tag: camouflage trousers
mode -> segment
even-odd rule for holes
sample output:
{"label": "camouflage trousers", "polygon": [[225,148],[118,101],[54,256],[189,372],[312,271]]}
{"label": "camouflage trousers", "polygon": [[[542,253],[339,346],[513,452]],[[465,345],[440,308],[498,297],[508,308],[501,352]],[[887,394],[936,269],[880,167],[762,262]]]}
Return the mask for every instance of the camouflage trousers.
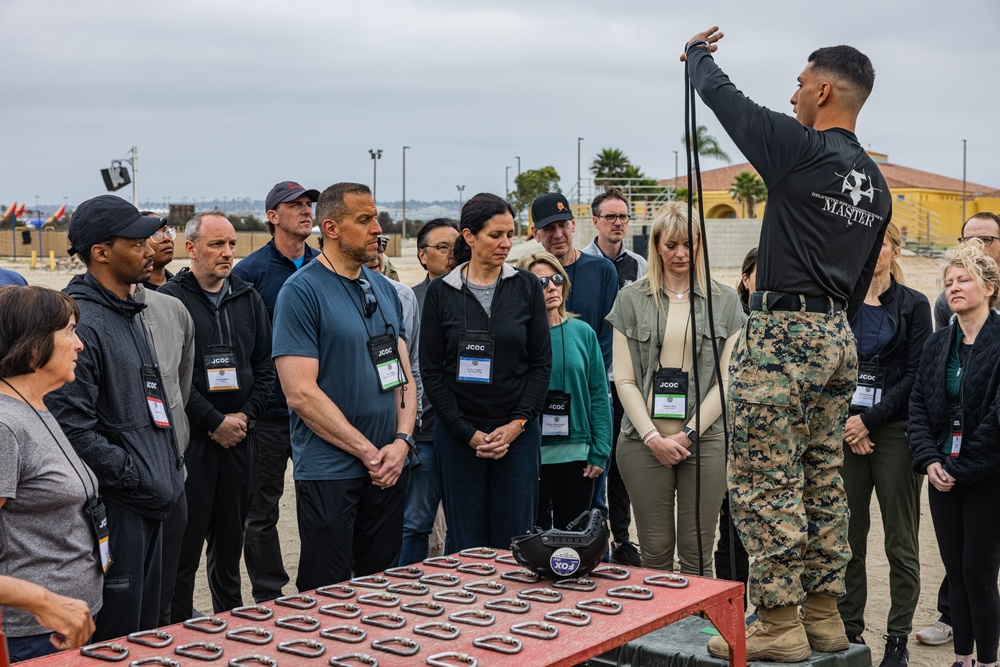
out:
{"label": "camouflage trousers", "polygon": [[728,411],[731,434],[731,453],[728,464],[728,486],[735,524],[750,558],[749,596],[752,603],[767,608],[801,604],[808,592],[842,593],[850,551],[848,540],[848,504],[839,470],[843,461],[843,435],[849,403],[857,380],[857,359],[854,339],[845,313],[769,312],[753,311],[731,360]]}

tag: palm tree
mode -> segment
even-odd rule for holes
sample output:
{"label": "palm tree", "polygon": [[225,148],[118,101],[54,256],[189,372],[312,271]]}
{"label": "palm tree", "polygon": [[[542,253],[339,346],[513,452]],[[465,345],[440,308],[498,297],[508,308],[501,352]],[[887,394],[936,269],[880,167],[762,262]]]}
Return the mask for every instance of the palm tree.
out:
{"label": "palm tree", "polygon": [[738,206],[744,205],[748,218],[756,218],[755,208],[757,203],[767,201],[767,189],[763,181],[752,171],[746,170],[737,174],[730,188],[730,194],[736,201]]}
{"label": "palm tree", "polygon": [[[696,134],[699,157],[715,158],[727,163],[731,162],[730,156],[720,147],[717,139],[713,136],[707,133],[707,127],[698,124]],[[680,139],[686,145],[686,135]]]}
{"label": "palm tree", "polygon": [[613,148],[603,148],[594,159],[589,170],[594,174],[595,185],[603,185],[607,180],[625,178],[629,177],[628,170],[632,165],[627,155],[619,149]]}

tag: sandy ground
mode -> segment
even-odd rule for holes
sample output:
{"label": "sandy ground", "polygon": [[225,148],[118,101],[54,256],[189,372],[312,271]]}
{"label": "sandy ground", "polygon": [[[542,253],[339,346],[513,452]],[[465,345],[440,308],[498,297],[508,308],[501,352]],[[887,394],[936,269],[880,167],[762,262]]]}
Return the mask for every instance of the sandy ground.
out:
{"label": "sandy ground", "polygon": [[[873,648],[873,660],[876,664],[881,660],[888,604],[888,566],[882,545],[884,535],[877,503],[873,497],[868,569],[869,598],[867,612],[868,629],[864,636]],[[928,509],[925,490],[922,499],[920,538],[922,587],[920,601],[914,620],[914,632],[937,620],[936,597],[943,571]],[[294,585],[299,549],[295,517],[293,485],[290,468],[286,478],[286,493],[281,502],[281,515],[279,527],[286,567],[292,582],[285,588],[285,594],[296,592]],[[905,257],[900,260],[905,272],[907,284],[926,294],[932,302],[939,292],[940,261],[917,257]],[[914,667],[928,667],[952,663],[951,645],[928,647],[919,644],[910,636],[910,665]],[[24,262],[14,263],[0,260],[0,266],[19,270],[31,283],[62,289],[71,277],[72,273],[39,269],[33,270]],[[404,283],[413,284],[422,279],[423,273],[415,258],[413,242],[404,252],[405,257],[391,258]],[[206,612],[212,611],[203,562],[195,593],[195,607]],[[739,270],[728,270],[713,275],[714,279],[735,286]],[[252,602],[249,583],[244,570],[243,585],[245,603]],[[174,272],[187,262],[176,261],[169,268]]]}

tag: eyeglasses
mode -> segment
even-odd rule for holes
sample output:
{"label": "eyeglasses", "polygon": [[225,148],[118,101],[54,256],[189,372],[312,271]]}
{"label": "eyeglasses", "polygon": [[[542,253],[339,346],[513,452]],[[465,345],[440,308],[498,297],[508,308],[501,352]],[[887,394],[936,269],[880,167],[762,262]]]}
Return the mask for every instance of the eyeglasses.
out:
{"label": "eyeglasses", "polygon": [[556,286],[562,286],[565,281],[564,277],[560,274],[555,274],[551,276],[542,276],[538,277],[539,282],[543,290],[546,289],[550,281]]}
{"label": "eyeglasses", "polygon": [[454,244],[440,243],[439,244],[422,246],[422,250],[423,249],[431,248],[440,253],[445,254],[450,254],[454,249]]}
{"label": "eyeglasses", "polygon": [[627,214],[611,214],[607,215],[599,216],[610,224],[612,224],[617,221],[627,225],[631,217]]}
{"label": "eyeglasses", "polygon": [[365,278],[360,278],[355,281],[358,285],[361,291],[361,297],[366,317],[372,317],[378,308],[378,302],[376,296],[371,287],[370,283]]}
{"label": "eyeglasses", "polygon": [[982,243],[984,247],[988,247],[995,241],[1000,241],[1000,237],[994,236],[971,236],[967,237],[959,237],[958,239],[959,243],[968,241],[972,239],[979,239]]}
{"label": "eyeglasses", "polygon": [[167,227],[167,228],[155,231],[149,238],[149,240],[155,243],[161,243],[167,240],[174,240],[176,237],[176,228],[172,227]]}
{"label": "eyeglasses", "polygon": [[378,252],[384,253],[387,247],[389,241],[389,237],[384,235],[379,235],[377,238]]}

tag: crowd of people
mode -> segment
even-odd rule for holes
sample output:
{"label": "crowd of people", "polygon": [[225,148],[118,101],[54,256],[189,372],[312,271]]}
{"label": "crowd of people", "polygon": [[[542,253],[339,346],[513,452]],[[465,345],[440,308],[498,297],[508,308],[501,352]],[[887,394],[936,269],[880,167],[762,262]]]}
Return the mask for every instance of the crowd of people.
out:
{"label": "crowd of people", "polygon": [[[794,98],[795,120],[756,106],[731,85],[712,59],[722,34],[715,29],[696,35],[684,50],[696,88],[771,186],[760,247],[747,254],[736,290],[710,279],[700,219],[681,202],[666,203],[653,218],[646,258],[624,248],[631,202],[610,186],[592,201],[595,241],[577,250],[573,209],[561,193],[542,194],[531,205],[534,236],[543,249],[511,263],[515,210],[504,198],[481,192],[464,203],[459,220],[433,219],[418,231],[417,254],[427,276],[412,289],[392,279],[372,192],[362,183],[337,183],[320,192],[283,180],[265,198],[271,241],[236,264],[236,233],[222,211],[200,211],[186,224],[184,245],[191,267],[169,273],[176,231],[160,218],[107,194],[81,203],[72,218],[68,240],[87,268],[61,292],[15,283],[0,290],[0,603],[13,662],[194,617],[193,591],[203,551],[214,613],[243,605],[239,560],[245,560],[255,603],[277,598],[290,581],[282,559],[277,517],[288,461],[292,460],[300,559],[295,586],[300,592],[426,559],[439,503],[446,521],[446,553],[476,547],[504,548],[535,526],[564,528],[582,513],[599,507],[611,522],[607,559],[627,565],[742,580],[757,611],[747,631],[747,658],[792,662],[864,642],[869,506],[874,491],[882,512],[891,599],[882,667],[904,667],[920,583],[918,528],[922,475],[927,475],[932,518],[947,576],[939,595],[940,622],[916,635],[928,644],[954,641],[957,667],[994,667],[1000,626],[1000,526],[985,509],[1000,488],[1000,269],[1000,217],[981,212],[965,223],[959,245],[946,261],[934,333],[928,299],[905,285],[898,261],[903,244],[884,197],[869,197],[868,205],[824,209],[841,226],[807,230],[799,223],[825,201],[851,200],[850,188],[816,176],[853,159],[881,193],[886,185],[852,132],[875,76],[870,61],[849,46],[812,53]],[[716,636],[708,652],[727,658],[728,645]],[[307,244],[315,219],[321,231],[319,249]],[[628,539],[633,511],[639,547]]]}

